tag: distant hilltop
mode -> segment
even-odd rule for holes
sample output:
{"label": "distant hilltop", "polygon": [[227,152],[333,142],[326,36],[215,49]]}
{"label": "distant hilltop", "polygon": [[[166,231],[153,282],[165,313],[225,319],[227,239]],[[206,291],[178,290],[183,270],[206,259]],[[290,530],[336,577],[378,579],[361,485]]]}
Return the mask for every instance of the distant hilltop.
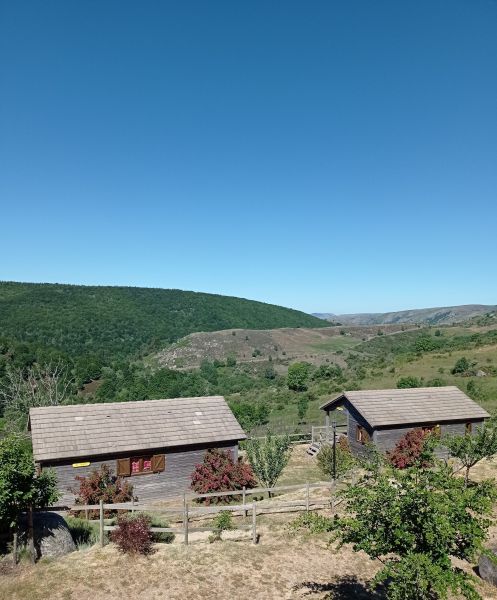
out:
{"label": "distant hilltop", "polygon": [[375,325],[405,323],[417,323],[429,325],[442,325],[466,321],[475,317],[480,317],[489,313],[493,313],[497,312],[497,305],[489,305],[471,304],[467,305],[405,310],[401,311],[380,313],[367,313],[345,314],[338,315],[331,313],[313,313],[313,315],[324,320],[345,325]]}

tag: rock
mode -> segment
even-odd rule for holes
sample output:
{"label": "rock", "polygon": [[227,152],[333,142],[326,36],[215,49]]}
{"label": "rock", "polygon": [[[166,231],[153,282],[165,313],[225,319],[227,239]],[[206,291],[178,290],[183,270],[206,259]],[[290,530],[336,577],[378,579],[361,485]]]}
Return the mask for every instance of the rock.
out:
{"label": "rock", "polygon": [[486,372],[482,370],[478,370],[476,373],[476,376],[479,377],[483,377],[487,376],[487,374]]}
{"label": "rock", "polygon": [[[67,554],[76,550],[76,546],[66,522],[59,514],[52,512],[35,512],[33,516],[34,536],[34,542],[37,558],[46,557],[58,557]],[[20,524],[20,542],[26,545],[27,539],[27,516],[23,515]]]}
{"label": "rock", "polygon": [[480,576],[483,580],[496,586],[497,586],[497,549],[494,547],[489,549],[492,556],[481,555],[478,564],[478,568]]}

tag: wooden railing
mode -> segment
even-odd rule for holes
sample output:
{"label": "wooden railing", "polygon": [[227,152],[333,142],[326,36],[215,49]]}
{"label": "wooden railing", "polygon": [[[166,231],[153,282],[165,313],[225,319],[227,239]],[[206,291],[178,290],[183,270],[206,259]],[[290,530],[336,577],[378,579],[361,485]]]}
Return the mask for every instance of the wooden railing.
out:
{"label": "wooden railing", "polygon": [[[307,511],[335,507],[341,502],[332,493],[328,499],[312,499],[310,495],[311,490],[320,488],[332,491],[336,488],[336,482],[319,482],[313,483],[247,489],[201,494],[185,493],[183,497],[183,505],[162,507],[152,504],[129,502],[110,504],[103,503],[90,505],[75,505],[71,507],[71,511],[80,511],[99,510],[99,540],[102,547],[105,542],[105,532],[114,530],[117,526],[105,524],[104,514],[106,510],[119,511],[135,511],[158,512],[162,514],[180,517],[182,522],[181,527],[152,527],[151,531],[155,533],[172,533],[184,536],[184,545],[188,545],[189,533],[215,531],[216,527],[190,527],[190,519],[221,513],[219,512],[226,511],[246,517],[251,514],[253,523],[249,526],[236,526],[235,530],[252,530],[252,543],[257,543],[257,515],[281,512]],[[305,491],[304,498],[298,500],[278,501],[267,499],[259,501],[247,502],[247,497],[266,493],[270,494],[298,490]],[[200,506],[192,506],[188,503],[193,500],[202,500],[229,496],[241,496],[241,504],[232,505]]]}

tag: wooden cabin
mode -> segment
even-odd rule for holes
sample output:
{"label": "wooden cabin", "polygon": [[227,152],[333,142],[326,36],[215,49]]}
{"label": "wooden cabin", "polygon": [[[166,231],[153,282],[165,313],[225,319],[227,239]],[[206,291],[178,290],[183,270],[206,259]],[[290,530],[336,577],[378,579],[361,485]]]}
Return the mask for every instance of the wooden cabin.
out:
{"label": "wooden cabin", "polygon": [[397,442],[410,430],[418,428],[434,432],[438,435],[453,435],[474,434],[479,426],[490,416],[486,411],[455,386],[376,390],[346,391],[320,407],[326,412],[326,435],[330,440],[330,415],[337,410],[345,414],[347,426],[346,436],[352,451],[356,454],[363,453],[367,444],[372,441],[381,452],[394,448]]}
{"label": "wooden cabin", "polygon": [[238,456],[238,442],[247,437],[222,396],[137,401],[116,403],[72,405],[35,408],[30,409],[29,426],[32,437],[34,459],[39,469],[51,468],[55,470],[62,497],[58,504],[68,506],[74,503],[75,476],[85,476],[103,464],[109,465],[115,474],[130,479],[139,501],[168,498],[177,496],[190,489],[190,477],[196,464],[201,463],[207,449],[216,448],[230,451],[235,461]]}

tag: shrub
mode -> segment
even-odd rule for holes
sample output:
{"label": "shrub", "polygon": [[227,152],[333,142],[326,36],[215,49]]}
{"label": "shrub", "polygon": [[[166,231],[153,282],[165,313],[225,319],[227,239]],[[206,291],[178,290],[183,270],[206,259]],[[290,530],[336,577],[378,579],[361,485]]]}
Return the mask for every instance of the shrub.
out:
{"label": "shrub", "polygon": [[[108,465],[104,464],[99,469],[95,469],[87,476],[78,476],[74,478],[79,482],[79,486],[74,492],[76,496],[75,504],[99,504],[101,499],[106,504],[125,502],[133,500],[133,486],[127,481],[120,477],[114,476],[111,469]],[[98,516],[98,511],[90,511],[90,516]],[[107,511],[106,516],[112,515],[116,511]],[[74,514],[80,516],[82,511],[75,511]]]}
{"label": "shrub", "polygon": [[309,376],[311,368],[310,364],[306,362],[296,362],[289,366],[288,370],[287,379],[287,384],[289,389],[296,391],[305,391],[307,388],[307,383]]}
{"label": "shrub", "polygon": [[[336,445],[336,472],[337,478],[342,477],[354,467],[356,462],[350,451],[350,448],[346,438],[340,437]],[[333,448],[332,444],[324,444],[317,456],[318,467],[323,474],[328,477],[332,477],[333,473]]]}
{"label": "shrub", "polygon": [[[149,521],[151,527],[165,528],[169,528],[169,522],[160,515],[152,513],[135,513],[138,515],[144,515]],[[152,532],[152,540],[155,542],[168,543],[172,543],[175,537],[174,533],[170,532]]]}
{"label": "shrub", "polygon": [[[418,462],[422,456],[428,436],[426,432],[421,429],[414,429],[407,432],[397,443],[394,449],[387,452],[387,460],[395,467],[401,469],[407,468],[412,466]],[[427,461],[423,461],[423,466],[428,466],[424,463]]]}
{"label": "shrub", "polygon": [[473,364],[464,356],[457,360],[451,372],[456,375],[468,375],[472,374],[472,370]]}
{"label": "shrub", "polygon": [[[254,474],[250,465],[240,460],[234,463],[231,451],[224,451],[217,449],[212,449],[205,452],[203,463],[197,464],[191,478],[191,487],[197,494],[235,490],[240,490],[244,487],[248,488],[255,487],[256,482]],[[229,502],[234,499],[234,496],[225,496],[218,498],[211,498],[203,499],[206,504],[215,503]]]}
{"label": "shrub", "polygon": [[220,541],[222,538],[222,532],[232,530],[235,528],[233,524],[232,515],[230,511],[223,510],[213,519],[214,529],[213,534],[209,538],[209,542]]}
{"label": "shrub", "polygon": [[150,517],[144,514],[140,514],[134,515],[127,514],[118,516],[117,523],[117,528],[111,532],[110,537],[111,541],[115,543],[121,552],[129,554],[142,554],[144,555],[152,553],[152,533],[150,529]]}
{"label": "shrub", "polygon": [[97,530],[98,523],[92,522],[85,519],[70,516],[66,516],[65,519],[74,542],[78,549],[94,545],[98,540],[98,528]]}
{"label": "shrub", "polygon": [[417,388],[422,386],[422,384],[419,378],[412,376],[406,376],[408,377],[403,377],[398,380],[397,383],[397,388],[403,389],[406,388]]}

